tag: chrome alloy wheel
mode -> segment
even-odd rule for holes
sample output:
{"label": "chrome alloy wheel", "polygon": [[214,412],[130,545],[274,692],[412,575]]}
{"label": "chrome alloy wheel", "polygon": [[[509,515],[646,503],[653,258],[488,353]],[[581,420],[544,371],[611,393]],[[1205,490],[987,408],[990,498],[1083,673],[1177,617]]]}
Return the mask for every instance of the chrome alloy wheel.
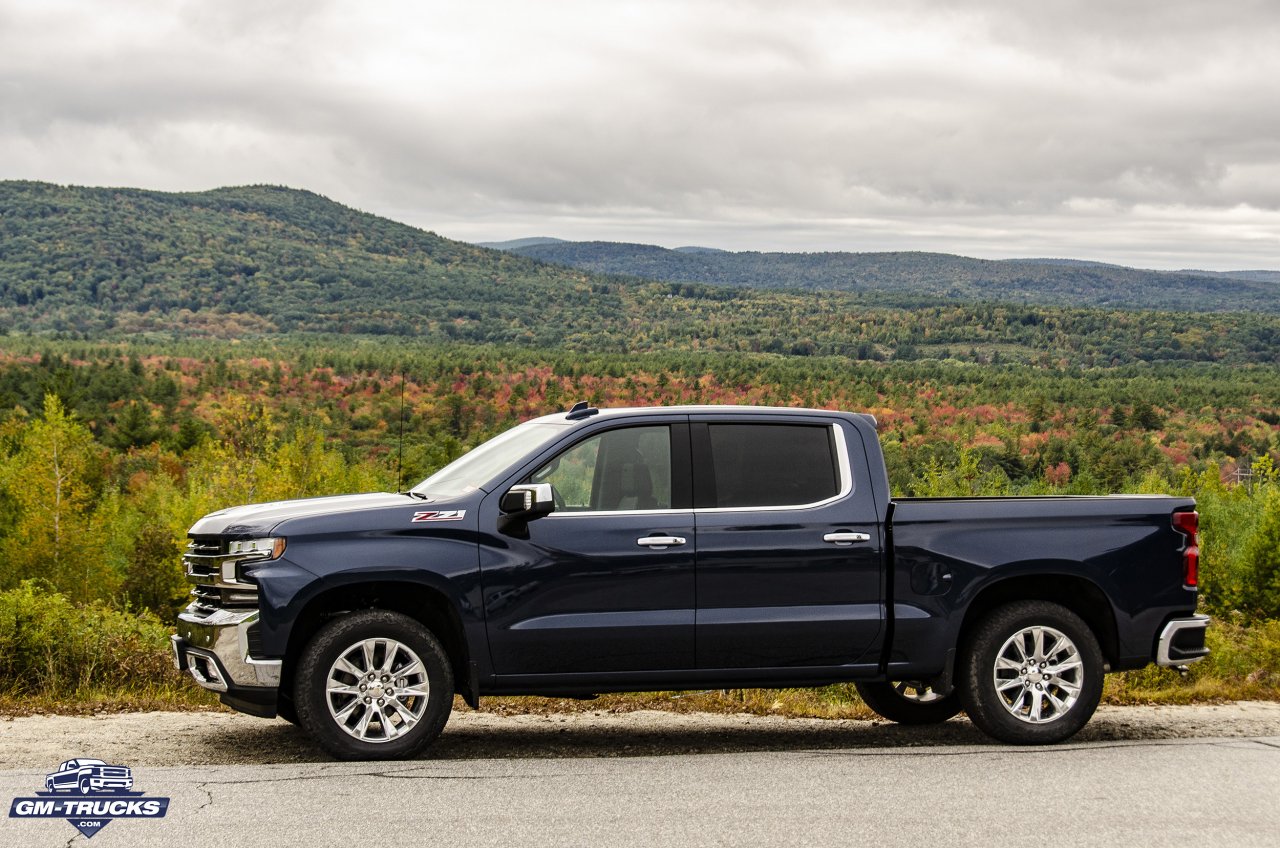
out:
{"label": "chrome alloy wheel", "polygon": [[905,700],[916,703],[929,703],[941,700],[945,697],[934,690],[929,684],[919,681],[892,681],[890,685],[898,696]]}
{"label": "chrome alloy wheel", "polygon": [[325,700],[332,718],[349,735],[364,742],[379,743],[395,740],[412,729],[422,717],[427,706],[430,687],[425,667],[416,653],[398,640],[382,638],[369,638],[353,644],[337,657],[327,675]]}
{"label": "chrome alloy wheel", "polygon": [[1062,631],[1046,626],[1031,626],[1018,631],[1005,642],[996,657],[993,674],[996,691],[1002,704],[1014,717],[1031,724],[1045,724],[1059,719],[1069,711],[1077,701],[1084,683],[1084,666],[1076,645]]}

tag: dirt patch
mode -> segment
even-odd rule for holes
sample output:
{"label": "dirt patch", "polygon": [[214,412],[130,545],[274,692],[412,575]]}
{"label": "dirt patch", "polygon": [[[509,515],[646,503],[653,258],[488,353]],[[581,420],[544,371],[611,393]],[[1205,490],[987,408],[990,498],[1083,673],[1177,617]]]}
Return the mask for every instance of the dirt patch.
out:
{"label": "dirt patch", "polygon": [[[619,714],[606,711],[532,715],[502,715],[471,711],[454,713],[440,741],[426,754],[431,759],[643,756],[744,751],[987,744],[991,741],[962,717],[930,728],[906,728],[882,721],[646,711]],[[153,766],[306,762],[329,759],[299,729],[279,719],[270,721],[228,712],[156,712],[87,716],[26,716],[0,720],[0,762],[4,768],[48,768],[71,756],[91,756],[132,765]],[[1101,706],[1093,720],[1073,741],[1093,741],[1280,736],[1280,703],[1241,702],[1218,705],[1131,707]]]}

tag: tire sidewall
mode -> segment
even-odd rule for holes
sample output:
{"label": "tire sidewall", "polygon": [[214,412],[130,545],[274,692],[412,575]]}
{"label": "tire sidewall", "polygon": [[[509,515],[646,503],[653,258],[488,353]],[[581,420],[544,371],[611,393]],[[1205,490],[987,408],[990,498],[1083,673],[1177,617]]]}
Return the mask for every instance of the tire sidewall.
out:
{"label": "tire sidewall", "polygon": [[[317,632],[303,651],[294,684],[293,700],[299,722],[326,751],[343,760],[380,760],[409,758],[420,752],[440,735],[451,711],[454,692],[452,669],[448,658],[436,637],[422,624],[402,614],[381,610],[365,610],[347,615],[328,623]],[[329,712],[326,691],[329,670],[338,657],[360,641],[371,638],[388,638],[400,641],[415,652],[423,663],[430,688],[425,709],[417,725],[399,739],[381,743],[363,742],[351,736],[338,725]]]}
{"label": "tire sidewall", "polygon": [[[977,628],[966,646],[962,685],[960,691],[962,703],[971,720],[987,734],[1003,742],[1014,744],[1051,744],[1065,740],[1080,730],[1091,718],[1101,698],[1104,674],[1104,660],[1096,636],[1079,616],[1062,606],[1044,601],[1028,601],[1010,604],[993,611]],[[1009,638],[1019,631],[1032,626],[1045,626],[1059,630],[1075,644],[1083,664],[1082,687],[1075,704],[1060,718],[1041,724],[1033,724],[1015,717],[1005,707],[993,680],[994,665],[999,652]]]}
{"label": "tire sidewall", "polygon": [[885,719],[904,725],[925,725],[945,722],[960,712],[961,706],[955,692],[932,701],[922,702],[903,697],[896,690],[892,682],[856,682],[855,686],[860,696],[869,708]]}

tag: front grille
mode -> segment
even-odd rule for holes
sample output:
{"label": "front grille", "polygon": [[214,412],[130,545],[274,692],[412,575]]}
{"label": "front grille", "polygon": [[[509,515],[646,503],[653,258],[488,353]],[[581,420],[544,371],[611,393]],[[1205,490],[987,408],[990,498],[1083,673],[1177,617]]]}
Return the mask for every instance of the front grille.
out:
{"label": "front grille", "polygon": [[182,558],[187,577],[194,582],[217,582],[222,559],[226,554],[226,543],[216,538],[192,537],[188,544],[186,553]]}
{"label": "front grille", "polygon": [[207,615],[220,609],[248,609],[257,607],[258,595],[251,587],[246,589],[231,589],[210,585],[197,585],[190,591],[194,599],[195,610]]}
{"label": "front grille", "polygon": [[224,580],[223,567],[228,564],[262,556],[228,555],[228,543],[217,537],[191,536],[183,559],[183,565],[189,582],[195,584],[191,592],[193,599],[191,611],[206,616],[223,609],[248,609],[257,607],[258,595],[256,585]]}

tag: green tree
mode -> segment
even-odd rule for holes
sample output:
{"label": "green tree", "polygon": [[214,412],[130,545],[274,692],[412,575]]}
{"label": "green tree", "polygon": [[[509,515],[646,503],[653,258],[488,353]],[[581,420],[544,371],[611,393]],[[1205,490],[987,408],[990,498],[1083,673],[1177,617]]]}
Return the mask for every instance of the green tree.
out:
{"label": "green tree", "polygon": [[172,479],[163,473],[149,477],[133,495],[116,525],[113,543],[124,552],[124,574],[120,592],[124,602],[129,608],[150,610],[165,621],[170,621],[187,601],[189,589],[181,562],[186,530],[194,520],[186,501]]}
{"label": "green tree", "polygon": [[1253,464],[1256,492],[1253,498],[1260,502],[1259,516],[1253,532],[1243,549],[1242,558],[1248,581],[1249,596],[1247,602],[1261,618],[1280,618],[1280,487],[1277,483],[1277,471],[1270,456],[1263,456]]}
{"label": "green tree", "polygon": [[21,445],[2,473],[3,485],[16,508],[16,521],[0,545],[0,579],[7,588],[26,578],[43,577],[74,600],[84,601],[112,594],[119,579],[105,551],[103,528],[119,504],[115,497],[101,497],[92,482],[100,473],[101,453],[89,430],[66,411],[57,395],[45,396],[42,419],[29,423],[21,437]]}
{"label": "green tree", "polygon": [[153,423],[150,410],[136,401],[128,404],[124,409],[117,420],[115,428],[105,440],[112,447],[122,451],[134,447],[141,447],[152,443],[161,435]]}

